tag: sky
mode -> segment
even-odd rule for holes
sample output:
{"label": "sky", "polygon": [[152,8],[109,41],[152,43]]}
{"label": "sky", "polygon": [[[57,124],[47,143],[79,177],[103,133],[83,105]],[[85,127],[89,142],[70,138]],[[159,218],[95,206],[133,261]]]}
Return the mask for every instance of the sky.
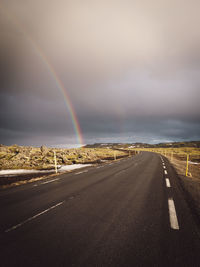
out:
{"label": "sky", "polygon": [[83,143],[108,142],[142,142],[153,143],[192,140],[200,140],[200,18],[199,14],[200,6],[200,0],[98,0],[0,0],[0,143],[4,144],[64,146],[78,144],[80,140],[80,133],[78,139],[70,113],[69,102],[82,132]]}

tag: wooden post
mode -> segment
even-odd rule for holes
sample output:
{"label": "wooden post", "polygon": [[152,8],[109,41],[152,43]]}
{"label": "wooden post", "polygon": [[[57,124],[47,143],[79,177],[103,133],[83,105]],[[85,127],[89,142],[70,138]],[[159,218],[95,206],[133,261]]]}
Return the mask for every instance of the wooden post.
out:
{"label": "wooden post", "polygon": [[54,150],[54,155],[55,169],[56,174],[57,172],[57,163],[56,156],[56,152]]}
{"label": "wooden post", "polygon": [[184,175],[188,176],[188,164],[189,158],[189,154],[187,154],[187,158],[186,167],[186,174]]}

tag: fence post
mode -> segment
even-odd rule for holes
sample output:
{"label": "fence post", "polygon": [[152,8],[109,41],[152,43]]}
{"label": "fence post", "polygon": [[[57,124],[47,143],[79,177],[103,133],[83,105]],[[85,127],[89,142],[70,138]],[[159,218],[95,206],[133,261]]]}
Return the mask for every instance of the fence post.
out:
{"label": "fence post", "polygon": [[55,170],[56,174],[57,172],[57,163],[56,156],[56,152],[54,150],[54,156]]}
{"label": "fence post", "polygon": [[189,158],[189,154],[187,154],[187,158],[186,167],[186,174],[184,175],[188,176],[188,164]]}

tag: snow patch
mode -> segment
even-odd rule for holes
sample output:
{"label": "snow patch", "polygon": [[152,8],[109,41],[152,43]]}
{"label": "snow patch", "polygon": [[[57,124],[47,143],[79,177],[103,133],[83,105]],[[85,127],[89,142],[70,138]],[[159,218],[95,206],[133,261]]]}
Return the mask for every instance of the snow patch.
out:
{"label": "snow patch", "polygon": [[[23,174],[42,173],[50,173],[55,171],[54,169],[48,170],[30,170],[22,169],[12,170],[8,169],[10,170],[0,170],[0,176],[5,175],[14,175]],[[91,166],[91,164],[75,164],[71,165],[57,166],[59,167],[58,171],[60,172],[64,171],[68,171],[85,167]]]}
{"label": "snow patch", "polygon": [[60,166],[62,167],[58,170],[61,171],[65,171],[77,169],[90,166],[93,164],[74,164],[72,165],[68,165]]}
{"label": "snow patch", "polygon": [[200,163],[189,161],[188,162],[189,164],[193,164],[196,165],[200,164]]}

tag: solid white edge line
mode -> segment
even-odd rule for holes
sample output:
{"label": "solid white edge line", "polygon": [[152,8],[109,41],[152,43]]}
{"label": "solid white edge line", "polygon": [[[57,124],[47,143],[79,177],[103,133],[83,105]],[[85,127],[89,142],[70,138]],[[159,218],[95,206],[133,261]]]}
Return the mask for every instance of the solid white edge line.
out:
{"label": "solid white edge line", "polygon": [[172,198],[169,198],[168,201],[169,216],[170,220],[170,224],[171,228],[175,230],[179,230],[179,226],[177,216],[175,207],[174,202]]}
{"label": "solid white edge line", "polygon": [[168,178],[164,179],[166,180],[166,185],[167,187],[171,187],[170,182]]}
{"label": "solid white edge line", "polygon": [[62,205],[64,202],[63,200],[62,202],[60,202],[55,205],[54,205],[47,209],[33,216],[18,224],[4,231],[6,232],[6,233],[16,229],[28,222],[34,219],[47,212],[57,207],[58,206]]}
{"label": "solid white edge line", "polygon": [[168,171],[164,170],[164,173],[167,174],[167,172]]}

